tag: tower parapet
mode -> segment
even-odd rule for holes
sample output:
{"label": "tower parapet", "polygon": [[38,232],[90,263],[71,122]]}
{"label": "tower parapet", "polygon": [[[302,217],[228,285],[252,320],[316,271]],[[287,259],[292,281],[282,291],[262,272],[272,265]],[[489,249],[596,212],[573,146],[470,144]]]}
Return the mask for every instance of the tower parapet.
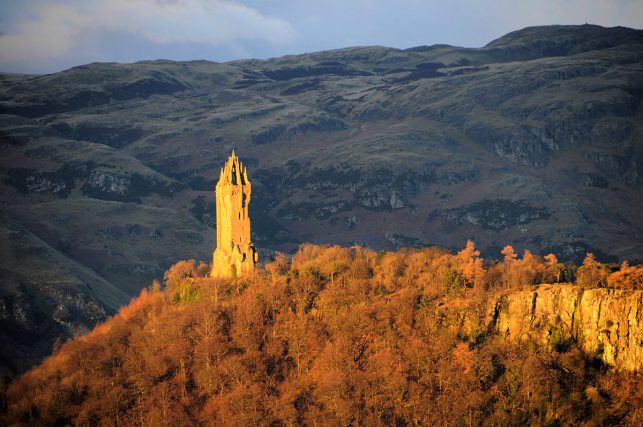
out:
{"label": "tower parapet", "polygon": [[247,174],[247,170],[233,151],[227,162],[221,170],[219,180],[216,186],[216,221],[217,245],[213,255],[213,262],[210,277],[229,278],[247,274],[253,271],[258,260],[258,254],[250,238],[250,219],[248,213],[248,207],[250,202],[252,187]]}

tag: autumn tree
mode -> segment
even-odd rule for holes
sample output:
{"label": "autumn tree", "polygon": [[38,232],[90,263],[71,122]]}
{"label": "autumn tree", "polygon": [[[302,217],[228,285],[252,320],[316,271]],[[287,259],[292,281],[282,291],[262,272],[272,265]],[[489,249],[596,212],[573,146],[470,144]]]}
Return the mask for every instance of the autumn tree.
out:
{"label": "autumn tree", "polygon": [[503,266],[503,281],[504,287],[508,289],[513,286],[517,286],[519,279],[517,276],[516,271],[517,266],[516,265],[518,257],[514,249],[511,245],[507,245],[502,249],[501,254],[504,255]]}
{"label": "autumn tree", "polygon": [[485,270],[483,261],[480,257],[480,251],[475,248],[475,244],[470,240],[468,240],[464,249],[461,250],[458,254],[459,267],[461,275],[467,284],[476,288],[483,286],[483,281]]}
{"label": "autumn tree", "polygon": [[274,257],[272,261],[266,263],[264,267],[265,269],[270,275],[273,284],[274,286],[278,278],[286,274],[289,269],[290,265],[288,258],[281,252],[277,252]]}
{"label": "autumn tree", "polygon": [[537,285],[553,281],[554,268],[560,267],[555,259],[555,266],[551,266],[544,261],[542,257],[535,255],[530,250],[524,250],[522,258],[518,258],[517,254],[512,246],[508,245],[501,251],[504,256],[503,267],[503,281],[505,288],[517,287],[529,285]]}
{"label": "autumn tree", "polygon": [[530,250],[524,250],[523,256],[518,265],[518,278],[520,285],[536,285],[544,283],[545,270],[546,270],[545,266],[541,257],[534,255]]}
{"label": "autumn tree", "polygon": [[598,261],[592,253],[588,252],[583,262],[582,266],[578,268],[576,283],[581,286],[586,287],[592,287],[596,286],[605,287],[607,284],[608,273],[607,267]]}
{"label": "autumn tree", "polygon": [[643,289],[643,266],[640,265],[636,266],[630,266],[628,262],[624,261],[620,266],[618,270],[610,274],[607,279],[609,287],[628,289]]}
{"label": "autumn tree", "polygon": [[561,278],[561,274],[565,271],[565,265],[559,262],[557,256],[552,253],[548,253],[544,258],[546,262],[547,266],[547,272],[546,277],[551,277],[556,282],[554,283],[559,283]]}
{"label": "autumn tree", "polygon": [[165,273],[164,278],[166,286],[170,289],[173,294],[173,298],[175,302],[188,302],[196,298],[197,291],[194,285],[195,279],[205,274],[208,268],[199,267],[195,260],[191,259],[192,260],[180,261],[171,266]]}

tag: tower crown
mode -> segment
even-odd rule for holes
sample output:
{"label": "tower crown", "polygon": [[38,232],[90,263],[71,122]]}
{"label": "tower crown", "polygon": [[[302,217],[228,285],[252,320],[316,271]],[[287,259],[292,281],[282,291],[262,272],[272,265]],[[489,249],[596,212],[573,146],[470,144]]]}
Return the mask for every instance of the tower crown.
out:
{"label": "tower crown", "polygon": [[221,168],[219,181],[217,185],[239,185],[243,186],[250,183],[249,182],[247,174],[247,169],[235,154],[233,150],[231,155],[227,161],[223,168]]}

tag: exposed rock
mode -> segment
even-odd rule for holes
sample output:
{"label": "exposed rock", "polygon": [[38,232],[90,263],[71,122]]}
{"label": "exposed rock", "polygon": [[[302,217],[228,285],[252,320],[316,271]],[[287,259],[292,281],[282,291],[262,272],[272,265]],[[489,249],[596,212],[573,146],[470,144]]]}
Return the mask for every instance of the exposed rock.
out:
{"label": "exposed rock", "polygon": [[26,331],[33,332],[37,330],[36,309],[30,300],[29,296],[24,293],[19,291],[17,294],[11,297],[7,296],[3,297],[3,304],[5,308],[4,318],[16,324],[18,328]]}
{"label": "exposed rock", "polygon": [[39,171],[34,169],[22,168],[13,168],[8,171],[8,177],[4,182],[15,187],[24,194],[38,193],[43,194],[52,194],[63,198],[68,196],[75,186],[76,179],[86,177],[88,173],[94,166],[92,162],[80,164],[67,163],[57,170],[52,172]]}
{"label": "exposed rock", "polygon": [[160,276],[162,269],[157,266],[153,265],[145,264],[138,264],[133,266],[129,271],[134,275],[139,276],[149,276],[152,274],[156,274]]}
{"label": "exposed rock", "polygon": [[326,219],[340,212],[343,212],[352,209],[352,204],[343,200],[334,202],[322,203],[301,202],[294,204],[288,203],[278,211],[277,215],[288,220],[301,220],[310,218],[311,216],[318,219]]}
{"label": "exposed rock", "polygon": [[109,194],[113,194],[117,197],[120,198],[124,197],[129,190],[130,182],[128,177],[116,175],[104,172],[94,171],[90,176],[87,182],[85,191],[88,192],[92,190],[102,193]]}
{"label": "exposed rock", "polygon": [[[414,237],[417,225],[406,215],[412,208],[420,218],[435,210],[435,219],[450,218],[431,223],[431,242],[461,248],[464,231],[482,248],[509,243],[537,252],[557,246],[561,260],[581,259],[590,246],[626,258],[641,258],[641,223],[637,210],[643,185],[643,160],[639,143],[642,106],[640,30],[586,26],[549,26],[520,30],[477,50],[436,45],[405,50],[374,47],[335,50],[259,61],[245,60],[228,63],[148,61],[132,64],[91,64],[44,76],[3,76],[0,83],[0,111],[13,111],[26,116],[0,115],[1,178],[13,188],[2,193],[2,206],[15,207],[18,221],[32,204],[60,198],[64,204],[82,199],[94,223],[87,240],[70,231],[78,216],[65,223],[49,223],[54,211],[29,218],[33,230],[57,234],[47,241],[55,248],[72,247],[68,254],[85,263],[104,258],[93,254],[96,229],[105,231],[104,251],[126,258],[147,244],[156,249],[181,244],[196,248],[185,236],[196,229],[192,225],[173,234],[174,225],[145,223],[135,209],[120,224],[122,237],[110,233],[112,210],[100,218],[92,212],[103,200],[129,202],[166,209],[168,214],[189,210],[198,221],[212,227],[216,224],[212,199],[194,200],[216,185],[212,175],[231,147],[257,160],[252,204],[253,240],[264,246],[289,251],[302,239],[348,242],[344,227],[325,227],[328,223],[359,215],[358,238],[374,248],[389,247],[383,231],[372,233],[384,219],[401,222],[389,231]],[[302,218],[301,224],[281,223],[280,207],[295,207],[301,202],[314,203],[291,215]],[[525,206],[495,208],[474,205],[485,199],[525,200]],[[127,224],[141,223],[140,238],[130,242]],[[91,162],[93,167],[63,169],[64,165]],[[452,231],[457,223],[480,225]],[[532,220],[525,235],[514,224],[523,225]],[[549,213],[548,222],[533,219]],[[307,199],[314,192],[325,198]],[[501,243],[495,230],[504,230]],[[596,201],[597,190],[608,185]],[[101,270],[99,260],[91,268]]]}
{"label": "exposed rock", "polygon": [[643,372],[643,291],[636,291],[600,288],[586,289],[570,285],[543,285],[534,290],[514,293],[501,297],[487,316],[489,326],[510,340],[534,340],[544,345],[548,345],[564,352],[567,340],[571,340],[587,353],[600,359],[605,363],[624,370]]}
{"label": "exposed rock", "polygon": [[292,161],[284,168],[275,168],[271,170],[262,170],[258,172],[259,178],[263,184],[283,197],[292,193],[295,183],[307,189],[319,191],[341,188],[354,193],[354,203],[347,201],[337,202],[337,206],[330,206],[325,209],[323,205],[308,202],[290,203],[279,211],[279,215],[288,215],[288,210],[294,210],[292,217],[305,218],[312,216],[314,211],[319,212],[314,217],[321,218],[326,218],[331,214],[351,208],[355,205],[376,211],[406,208],[409,200],[427,187],[434,180],[433,169],[428,167],[417,170],[406,169],[395,171],[383,168],[372,171],[367,174],[361,174],[357,171],[349,168],[310,169]]}
{"label": "exposed rock", "polygon": [[157,229],[154,229],[150,231],[149,236],[151,239],[157,241],[161,239],[162,235],[161,231]]}
{"label": "exposed rock", "polygon": [[[18,285],[17,292],[6,295],[0,295],[0,342],[0,375],[14,375],[23,371],[50,353],[55,340],[65,340],[79,333],[86,332],[99,322],[104,321],[109,313],[100,303],[83,291],[66,287],[59,287],[57,283],[38,283],[36,289]],[[3,286],[12,287],[15,283],[3,276]]]}
{"label": "exposed rock", "polygon": [[409,204],[409,200],[419,193],[427,188],[430,183],[435,182],[435,178],[432,166],[417,170],[408,170],[394,171],[387,169],[376,170],[360,179],[355,181],[347,188],[355,191],[355,200],[358,205],[370,210],[388,210],[406,208]]}
{"label": "exposed rock", "polygon": [[593,126],[588,136],[588,140],[592,145],[610,148],[619,148],[631,135],[633,127],[628,121],[621,118],[610,118],[609,121],[600,121]]}
{"label": "exposed rock", "polygon": [[190,243],[194,244],[198,244],[202,243],[204,239],[202,235],[197,233],[187,233],[185,236],[185,240]]}
{"label": "exposed rock", "polygon": [[385,239],[391,243],[398,248],[403,247],[407,247],[416,248],[426,246],[424,242],[417,238],[408,236],[401,234],[389,232],[384,232]]}
{"label": "exposed rock", "polygon": [[137,224],[133,224],[129,226],[128,226],[126,231],[128,236],[133,237],[137,237],[141,234],[142,230],[141,226]]}
{"label": "exposed rock", "polygon": [[352,215],[345,218],[346,223],[349,225],[349,228],[354,229],[356,225],[360,223],[360,219],[356,215]]}
{"label": "exposed rock", "polygon": [[[545,209],[528,205],[524,200],[518,201],[513,201],[504,199],[489,200],[485,199],[479,202],[457,208],[449,209],[442,212],[442,217],[446,223],[456,225],[462,225],[466,222],[470,224],[480,226],[484,229],[488,229],[496,231],[500,231],[512,226],[526,224],[536,220],[549,218],[550,214]],[[428,218],[431,220],[437,216],[440,212],[435,212]]]}
{"label": "exposed rock", "polygon": [[180,183],[170,183],[153,176],[142,175],[138,173],[124,174],[103,170],[93,170],[85,183],[81,188],[83,195],[98,199],[140,203],[142,197],[155,193],[164,196],[169,196],[175,191],[183,187]]}
{"label": "exposed rock", "polygon": [[52,289],[52,294],[56,296],[56,304],[52,314],[54,320],[75,333],[88,330],[93,325],[105,319],[107,316],[105,309],[94,300],[77,292],[63,292]]}
{"label": "exposed rock", "polygon": [[589,173],[585,175],[584,185],[590,187],[602,188],[606,188],[608,185],[608,181],[604,178],[598,175],[590,173]]}
{"label": "exposed rock", "polygon": [[31,194],[35,193],[55,195],[65,199],[75,187],[78,180],[85,181],[81,188],[83,194],[96,199],[140,202],[141,197],[154,193],[166,196],[180,188],[181,184],[162,181],[156,177],[143,175],[138,173],[117,173],[110,170],[99,169],[93,161],[81,163],[75,162],[66,163],[58,169],[52,172],[41,171],[25,168],[13,168],[8,170],[8,177],[3,180],[6,184],[12,185],[25,194]]}
{"label": "exposed rock", "polygon": [[400,196],[397,191],[393,190],[391,194],[389,201],[390,207],[393,209],[399,209],[405,207],[405,203],[403,199]]}
{"label": "exposed rock", "polygon": [[480,170],[477,168],[470,168],[472,169],[457,171],[437,171],[435,179],[438,184],[451,185],[469,181],[474,181],[478,179],[480,175]]}
{"label": "exposed rock", "polygon": [[601,171],[611,178],[621,179],[629,166],[629,159],[624,156],[613,154],[607,154],[594,151],[590,151],[585,155],[591,160],[592,160]]}
{"label": "exposed rock", "polygon": [[104,228],[95,230],[95,234],[99,236],[104,239],[116,239],[122,237],[124,234],[122,228],[118,227],[106,227],[108,228]]}

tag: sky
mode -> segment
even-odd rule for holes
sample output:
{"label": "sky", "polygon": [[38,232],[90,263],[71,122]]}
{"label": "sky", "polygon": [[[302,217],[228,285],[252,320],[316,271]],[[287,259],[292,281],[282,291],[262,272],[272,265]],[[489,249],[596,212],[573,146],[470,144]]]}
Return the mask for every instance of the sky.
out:
{"label": "sky", "polygon": [[54,72],[90,62],[130,62],[153,59],[190,60],[205,59],[219,62],[245,58],[266,58],[353,46],[378,45],[401,48],[442,43],[468,47],[480,47],[509,32],[533,25],[568,24],[591,24],[643,28],[643,0],[326,0],[0,0],[0,71],[36,74]]}

